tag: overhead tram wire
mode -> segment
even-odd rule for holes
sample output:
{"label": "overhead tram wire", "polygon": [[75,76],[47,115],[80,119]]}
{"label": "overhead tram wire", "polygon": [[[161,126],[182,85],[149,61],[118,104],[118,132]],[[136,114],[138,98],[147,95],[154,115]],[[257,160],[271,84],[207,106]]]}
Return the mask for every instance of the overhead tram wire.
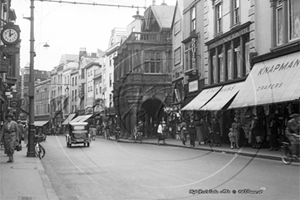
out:
{"label": "overhead tram wire", "polygon": [[131,8],[142,9],[146,9],[146,7],[140,6],[130,5],[132,6],[128,5],[124,5],[108,4],[103,4],[94,2],[88,3],[90,2],[80,2],[72,1],[74,2],[70,1],[56,0],[34,0],[37,1],[45,2],[62,3],[69,4],[80,5],[97,6],[115,7],[122,8]]}

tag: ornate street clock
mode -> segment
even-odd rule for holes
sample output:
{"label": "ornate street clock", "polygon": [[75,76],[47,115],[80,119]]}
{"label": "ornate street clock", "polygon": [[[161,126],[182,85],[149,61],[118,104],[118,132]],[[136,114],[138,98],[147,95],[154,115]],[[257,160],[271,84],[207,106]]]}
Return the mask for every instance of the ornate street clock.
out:
{"label": "ornate street clock", "polygon": [[9,45],[15,45],[19,42],[20,38],[20,30],[18,26],[11,24],[9,24],[4,26],[1,32],[1,39],[4,44]]}

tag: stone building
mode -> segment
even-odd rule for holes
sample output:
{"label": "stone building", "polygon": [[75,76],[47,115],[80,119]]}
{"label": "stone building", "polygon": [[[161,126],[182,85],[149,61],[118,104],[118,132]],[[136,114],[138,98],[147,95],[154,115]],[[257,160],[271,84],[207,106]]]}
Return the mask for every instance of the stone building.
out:
{"label": "stone building", "polygon": [[117,58],[115,58],[114,79],[114,106],[116,110],[117,122],[121,125],[122,133],[127,137],[131,136],[138,121],[141,120],[144,122],[144,131],[145,135],[150,136],[156,133],[157,124],[164,119],[164,112],[163,108],[167,105],[171,103],[172,97],[172,84],[171,79],[172,57],[172,42],[171,31],[172,19],[174,11],[174,6],[169,6],[163,3],[162,5],[153,5],[147,8],[143,17],[139,17],[138,20],[142,20],[141,27],[141,32],[132,32],[122,44],[118,50]]}

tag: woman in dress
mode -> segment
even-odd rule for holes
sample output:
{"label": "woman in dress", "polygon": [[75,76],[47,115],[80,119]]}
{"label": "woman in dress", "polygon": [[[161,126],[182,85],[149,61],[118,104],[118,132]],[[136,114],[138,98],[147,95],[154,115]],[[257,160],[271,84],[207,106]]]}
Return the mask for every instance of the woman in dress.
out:
{"label": "woman in dress", "polygon": [[6,117],[7,121],[4,123],[0,136],[0,144],[3,137],[5,145],[7,155],[9,156],[9,160],[6,162],[11,163],[15,162],[14,161],[14,157],[13,156],[15,147],[18,142],[19,144],[19,134],[18,125],[15,121],[11,120],[13,119],[13,116],[10,114],[9,113]]}

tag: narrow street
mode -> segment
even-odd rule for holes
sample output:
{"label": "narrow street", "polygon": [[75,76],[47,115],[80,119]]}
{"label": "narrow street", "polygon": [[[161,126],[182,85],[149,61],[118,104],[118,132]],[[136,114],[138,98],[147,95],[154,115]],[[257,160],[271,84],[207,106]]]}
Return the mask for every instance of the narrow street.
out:
{"label": "narrow street", "polygon": [[[287,199],[291,200],[299,199],[299,164],[294,164],[287,166],[280,162],[270,160],[239,156],[166,146],[161,146],[143,144],[117,143],[113,141],[98,138],[92,142],[90,147],[76,146],[66,148],[65,138],[61,136],[49,136],[43,145],[46,149],[47,153],[42,163],[58,196],[62,200],[89,199],[200,199]],[[215,189],[219,194],[190,194],[190,190],[200,190]],[[252,191],[262,190],[261,194],[236,194],[243,189],[248,189]],[[220,194],[223,189],[228,189],[232,194]],[[237,193],[233,194],[234,189]]]}

